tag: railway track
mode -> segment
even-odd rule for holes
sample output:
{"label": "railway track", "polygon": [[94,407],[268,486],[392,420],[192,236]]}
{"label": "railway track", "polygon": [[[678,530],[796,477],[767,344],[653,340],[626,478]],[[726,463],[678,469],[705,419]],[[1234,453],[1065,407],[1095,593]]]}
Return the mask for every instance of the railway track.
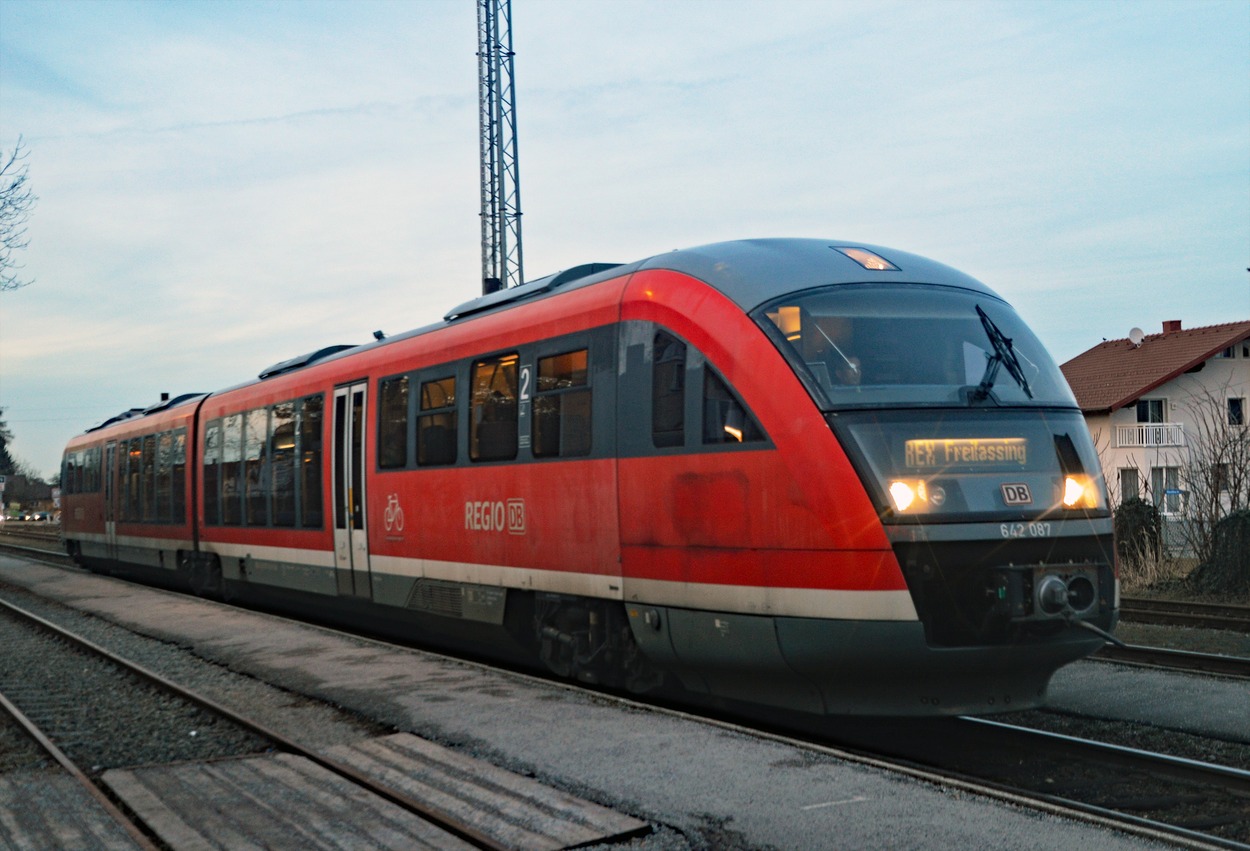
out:
{"label": "railway track", "polygon": [[[309,748],[260,721],[246,716],[136,664],[8,602],[0,601],[0,638],[8,664],[0,660],[0,704],[97,803],[103,813],[88,830],[123,832],[140,848],[230,847],[223,837],[274,848],[338,848],[344,836],[362,848],[551,849],[626,838],[649,831],[649,825],[403,733],[327,748]],[[35,658],[50,675],[32,682],[29,665],[16,670],[13,659]],[[50,823],[64,829],[64,815],[49,813],[16,821],[40,827]],[[54,657],[68,655],[76,676],[58,676]],[[4,836],[9,824],[0,824],[0,839],[22,848],[31,838]],[[228,808],[199,804],[214,794],[232,802]],[[314,827],[329,818],[335,826],[334,836],[324,836]],[[28,812],[48,797],[41,791],[34,800],[20,801]],[[160,697],[136,697],[140,690],[159,690]],[[130,741],[119,751],[116,747],[119,731]],[[17,794],[0,780],[0,796]],[[159,706],[158,710],[134,712],[135,706]]]}
{"label": "railway track", "polygon": [[1242,657],[1136,645],[1118,646],[1107,644],[1092,657],[1114,662],[1244,679],[1250,679],[1250,659]]}
{"label": "railway track", "polygon": [[[1196,843],[1231,848],[1246,848],[1250,840],[1250,770],[1189,759],[979,718],[963,718],[960,723],[977,729],[973,737],[995,753],[1002,782],[1047,800],[1085,812],[1160,831]],[[1002,770],[1013,762],[1001,758],[1006,753],[1018,753],[1023,771]]]}
{"label": "railway track", "polygon": [[966,717],[924,722],[866,722],[856,726],[844,725],[834,739],[808,732],[802,740],[846,750],[897,770],[914,770],[934,781],[989,795],[1069,817],[1090,820],[1183,847],[1205,849],[1250,849],[1250,772],[1244,768],[1148,751],[985,718]]}
{"label": "railway track", "polygon": [[1250,606],[1188,602],[1135,598],[1121,598],[1121,617],[1125,620],[1142,623],[1210,629],[1219,629],[1250,633]]}
{"label": "railway track", "polygon": [[[952,733],[950,728],[911,723],[886,735],[887,748],[875,741],[859,755],[869,762],[891,770],[914,769],[927,779],[945,783],[966,783],[971,791],[989,792],[1020,803],[1116,825],[1131,825],[1144,835],[1160,837],[1196,848],[1245,847],[1250,835],[1245,807],[1250,799],[1250,777],[1243,769],[1207,768],[1198,761],[1165,757],[1029,730],[1011,729],[1004,725],[991,727],[975,720],[966,722],[975,732]],[[1021,779],[1003,775],[1003,765],[1027,765]],[[970,753],[990,755],[988,764],[967,764]],[[931,752],[937,743],[961,743],[948,748],[954,755]],[[832,743],[834,755],[845,755],[844,740]],[[1232,839],[1209,832],[1213,830],[1232,831]],[[916,741],[927,742],[921,747],[911,747]],[[812,746],[814,741],[806,738],[802,744]],[[1232,783],[1232,788],[1222,788],[1220,783]],[[1133,778],[1126,788],[1125,777]],[[1074,764],[1083,766],[1073,773]]]}

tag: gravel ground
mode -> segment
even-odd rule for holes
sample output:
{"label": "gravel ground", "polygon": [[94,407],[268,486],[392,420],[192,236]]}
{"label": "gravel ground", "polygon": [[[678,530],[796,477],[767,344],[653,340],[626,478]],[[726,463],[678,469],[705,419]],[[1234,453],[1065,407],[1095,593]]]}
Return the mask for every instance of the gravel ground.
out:
{"label": "gravel ground", "polygon": [[6,651],[0,659],[0,690],[77,764],[92,775],[117,767],[191,760],[201,760],[266,751],[269,743],[216,715],[150,684],[110,662],[71,645],[4,613],[0,618],[0,639]]}
{"label": "gravel ground", "polygon": [[[151,687],[127,689],[125,695],[110,695],[116,686],[92,685],[87,676],[107,677],[107,665],[93,665],[87,656],[8,648],[0,658],[0,681],[54,686],[65,681],[80,684],[82,693],[93,693],[91,713],[108,718],[116,734],[90,757],[89,765],[107,767],[203,758],[220,753],[235,753],[264,750],[264,743],[203,710],[173,699],[162,691]],[[115,625],[32,595],[24,589],[2,584],[0,588],[4,598],[199,693],[248,716],[262,719],[275,730],[312,746],[329,746],[393,732],[391,728],[368,721],[354,714],[281,689],[204,660],[175,645],[138,635]],[[24,732],[0,724],[0,771],[11,759],[21,765],[20,748],[8,746],[25,738]],[[168,730],[169,744],[154,749],[149,740],[155,727]],[[173,744],[176,739],[184,740],[178,748]]]}

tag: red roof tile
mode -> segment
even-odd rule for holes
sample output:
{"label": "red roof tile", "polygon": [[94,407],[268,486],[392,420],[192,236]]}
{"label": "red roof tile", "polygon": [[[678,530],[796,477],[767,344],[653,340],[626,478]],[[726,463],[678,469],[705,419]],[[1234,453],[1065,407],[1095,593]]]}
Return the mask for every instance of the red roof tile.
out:
{"label": "red roof tile", "polygon": [[[1188,329],[1172,330],[1146,336],[1138,347],[1127,338],[1103,342],[1061,365],[1061,369],[1069,383],[1083,411],[1114,411],[1135,401],[1145,394],[1204,361],[1220,351],[1250,338],[1250,320]],[[1164,322],[1165,329],[1173,324]]]}

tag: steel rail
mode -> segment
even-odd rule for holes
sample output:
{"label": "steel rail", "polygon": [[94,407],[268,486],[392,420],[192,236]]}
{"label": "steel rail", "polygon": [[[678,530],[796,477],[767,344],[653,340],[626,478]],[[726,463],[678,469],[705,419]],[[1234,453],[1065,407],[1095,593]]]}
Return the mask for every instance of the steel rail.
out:
{"label": "steel rail", "polygon": [[1131,598],[1122,598],[1120,611],[1122,619],[1132,622],[1163,625],[1187,626],[1197,628],[1219,629],[1250,633],[1250,606]]}
{"label": "steel rail", "polygon": [[1250,679],[1250,658],[1217,654],[1135,645],[1118,646],[1107,644],[1093,655],[1093,659],[1148,667],[1155,667],[1178,671],[1192,672],[1244,679]]}
{"label": "steel rail", "polygon": [[294,740],[260,722],[240,714],[208,697],[188,689],[97,644],[5,600],[0,600],[0,607],[54,635],[105,659],[178,696],[221,716],[254,733],[270,740],[286,752],[303,757],[396,804],[415,813],[448,832],[483,849],[506,851],[510,847],[474,827],[437,808],[381,783],[350,766],[306,748]]}
{"label": "steel rail", "polygon": [[1179,779],[1211,784],[1240,795],[1250,795],[1250,771],[1191,759],[1016,725],[981,717],[961,716],[961,721],[995,730],[998,734],[1011,737],[1030,746],[1039,742],[1049,747],[1057,747],[1075,755],[1089,757],[1091,753],[1100,762],[1111,761],[1128,767],[1153,773],[1161,771]]}

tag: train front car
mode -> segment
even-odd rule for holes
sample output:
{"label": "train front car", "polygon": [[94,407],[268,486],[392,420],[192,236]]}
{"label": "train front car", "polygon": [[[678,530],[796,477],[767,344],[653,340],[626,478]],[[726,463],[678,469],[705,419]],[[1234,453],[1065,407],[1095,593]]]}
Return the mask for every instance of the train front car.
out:
{"label": "train front car", "polygon": [[[709,437],[724,431],[746,451],[731,468],[716,469],[713,454],[621,462],[623,561],[628,609],[640,646],[697,691],[831,714],[924,715],[1005,711],[1038,705],[1056,668],[1096,650],[1118,617],[1111,520],[1096,452],[1075,400],[1052,359],[1010,306],[981,283],[944,265],[892,249],[814,240],[764,240],[719,245],[653,258],[636,271],[622,312],[657,373],[689,343],[708,358],[742,399],[717,406],[705,384],[703,408],[687,407]],[[630,507],[643,514],[641,482],[670,490],[674,519],[644,530],[628,524]],[[652,389],[652,425],[668,417],[663,387]],[[743,422],[756,431],[754,447],[741,439]],[[717,291],[690,286],[693,277]]]}

